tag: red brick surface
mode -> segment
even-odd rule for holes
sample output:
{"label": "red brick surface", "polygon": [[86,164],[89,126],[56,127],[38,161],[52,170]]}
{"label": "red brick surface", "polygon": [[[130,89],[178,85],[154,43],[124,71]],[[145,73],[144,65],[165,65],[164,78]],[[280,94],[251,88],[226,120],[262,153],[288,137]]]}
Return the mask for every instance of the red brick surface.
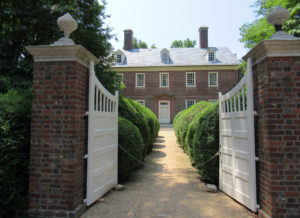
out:
{"label": "red brick surface", "polygon": [[84,114],[87,110],[88,88],[88,69],[77,62],[68,61],[70,62],[43,62],[34,64],[33,80],[34,82],[34,98],[32,107],[31,138],[30,163],[33,168],[30,174],[29,197],[29,214],[34,217],[39,216],[47,217],[48,216],[72,216],[70,211],[73,211],[78,205],[82,204],[84,196],[85,170],[83,157],[85,153],[86,145],[86,133],[87,123]]}
{"label": "red brick surface", "polygon": [[[186,71],[175,71],[171,72],[167,71],[169,74],[169,88],[160,88],[160,73],[165,71],[155,72],[145,72],[145,88],[137,88],[135,82],[136,74],[141,72],[123,72],[124,77],[123,80],[126,87],[121,93],[125,96],[137,100],[145,100],[145,105],[151,109],[158,117],[158,100],[170,100],[171,105],[170,112],[171,122],[177,113],[186,108],[186,100],[195,98],[196,102],[203,100],[218,99],[218,92],[226,93],[228,91],[238,82],[238,70],[206,71],[192,71],[196,73],[196,87],[186,87]],[[218,72],[219,87],[208,87],[208,72]]]}
{"label": "red brick surface", "polygon": [[[261,208],[264,212],[272,217],[300,217],[300,130],[300,57],[268,57],[253,67],[255,107],[258,113],[256,120],[256,151],[259,158],[257,165],[257,177],[258,197]],[[259,213],[262,218],[263,214]]]}

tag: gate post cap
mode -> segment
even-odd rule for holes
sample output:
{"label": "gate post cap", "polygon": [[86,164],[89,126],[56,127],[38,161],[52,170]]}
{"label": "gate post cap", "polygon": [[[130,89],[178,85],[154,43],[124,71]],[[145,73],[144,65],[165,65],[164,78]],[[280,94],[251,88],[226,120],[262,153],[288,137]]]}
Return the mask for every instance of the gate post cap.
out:
{"label": "gate post cap", "polygon": [[78,25],[75,19],[68,13],[65,14],[57,19],[57,23],[60,30],[64,32],[64,37],[61,38],[52,44],[53,45],[73,45],[75,44],[73,40],[69,38],[70,34],[75,30],[77,29]]}

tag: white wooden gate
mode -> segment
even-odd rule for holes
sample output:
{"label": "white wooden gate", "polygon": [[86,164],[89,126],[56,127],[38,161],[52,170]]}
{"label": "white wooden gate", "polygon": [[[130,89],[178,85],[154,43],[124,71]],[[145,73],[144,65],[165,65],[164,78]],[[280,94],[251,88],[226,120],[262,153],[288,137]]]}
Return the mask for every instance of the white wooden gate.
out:
{"label": "white wooden gate", "polygon": [[219,92],[219,111],[220,145],[220,157],[219,180],[219,188],[233,198],[250,209],[255,212],[257,211],[256,184],[256,169],[254,125],[253,93],[252,74],[252,63],[251,59],[248,59],[247,64],[247,70],[246,74],[236,86],[230,91],[224,95]]}
{"label": "white wooden gate", "polygon": [[118,93],[114,96],[112,95],[104,88],[95,75],[93,60],[90,65],[89,94],[88,128],[88,143],[87,166],[87,181],[86,204],[90,205],[100,197],[110,190],[117,184],[118,166]]}

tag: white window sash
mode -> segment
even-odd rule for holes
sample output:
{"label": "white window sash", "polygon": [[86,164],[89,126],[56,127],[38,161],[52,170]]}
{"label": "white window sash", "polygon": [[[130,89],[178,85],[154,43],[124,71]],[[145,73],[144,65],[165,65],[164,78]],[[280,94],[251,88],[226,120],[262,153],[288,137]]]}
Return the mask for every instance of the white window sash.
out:
{"label": "white window sash", "polygon": [[[187,72],[186,75],[186,87],[195,87],[196,85],[196,76],[195,72]],[[188,80],[192,79],[188,77],[190,76],[187,75],[193,75],[193,80],[192,78],[193,84],[189,84],[192,82]]]}
{"label": "white window sash", "polygon": [[145,87],[145,74],[143,73],[137,73],[136,76],[136,87]]}
{"label": "white window sash", "polygon": [[[169,87],[169,73],[160,73],[160,87]],[[165,85],[164,83],[165,81]]]}
{"label": "white window sash", "polygon": [[[208,86],[211,87],[218,87],[218,72],[209,72],[208,77]],[[211,80],[211,76],[214,75],[215,75],[215,79],[213,80]]]}

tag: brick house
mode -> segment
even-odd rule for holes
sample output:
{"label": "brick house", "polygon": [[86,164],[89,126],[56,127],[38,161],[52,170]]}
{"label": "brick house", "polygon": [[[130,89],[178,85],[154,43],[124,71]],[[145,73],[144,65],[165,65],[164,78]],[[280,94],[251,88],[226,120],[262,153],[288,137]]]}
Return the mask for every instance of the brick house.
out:
{"label": "brick house", "polygon": [[192,48],[132,49],[132,40],[133,34],[132,30],[124,30],[124,49],[116,51],[116,63],[112,68],[121,74],[125,87],[121,93],[125,96],[138,101],[142,104],[151,109],[157,116],[161,123],[172,123],[173,119],[178,112],[193,105],[197,102],[203,100],[212,102],[216,102],[218,97],[218,91],[224,93],[231,89],[238,80],[238,74],[239,62],[235,55],[226,47],[208,47],[208,27],[200,27],[199,32],[200,48]]}

